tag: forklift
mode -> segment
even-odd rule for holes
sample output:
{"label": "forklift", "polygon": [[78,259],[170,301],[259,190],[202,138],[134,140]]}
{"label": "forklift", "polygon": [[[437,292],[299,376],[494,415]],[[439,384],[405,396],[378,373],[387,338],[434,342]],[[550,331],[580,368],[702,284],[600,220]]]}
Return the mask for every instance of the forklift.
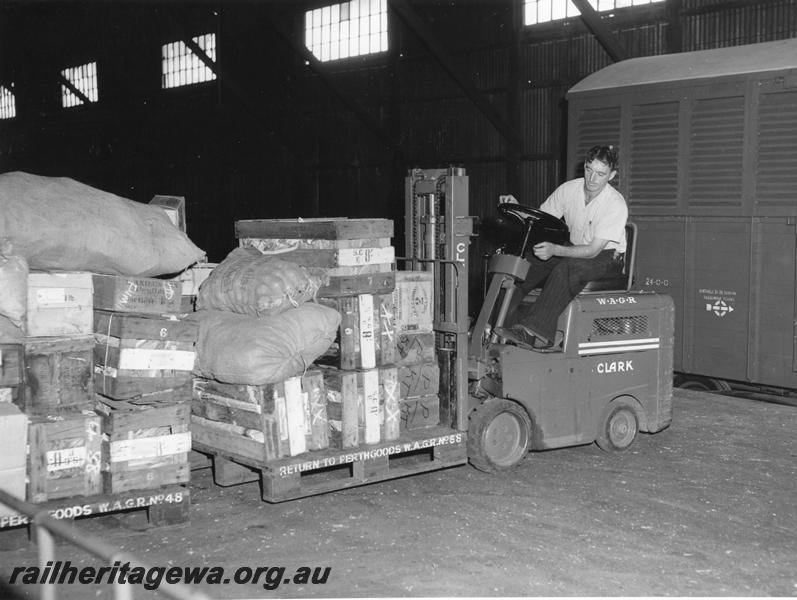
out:
{"label": "forklift", "polygon": [[[405,234],[408,269],[433,271],[435,294],[434,313],[435,345],[441,367],[441,424],[467,432],[468,461],[476,468],[490,473],[511,468],[525,459],[529,452],[592,443],[607,451],[623,451],[631,446],[640,432],[656,433],[671,424],[674,306],[671,297],[655,293],[632,292],[635,228],[628,225],[629,242],[623,277],[592,282],[565,308],[557,323],[558,343],[551,348],[537,349],[509,344],[494,331],[503,325],[516,284],[523,281],[530,265],[523,257],[528,249],[540,241],[560,242],[568,238],[567,224],[541,210],[507,202],[498,206],[501,215],[519,225],[523,233],[513,252],[496,252],[488,264],[490,283],[479,313],[472,326],[468,311],[469,245],[475,219],[469,215],[468,176],[462,167],[443,169],[411,169],[405,181]],[[534,291],[523,302],[535,301]]]}

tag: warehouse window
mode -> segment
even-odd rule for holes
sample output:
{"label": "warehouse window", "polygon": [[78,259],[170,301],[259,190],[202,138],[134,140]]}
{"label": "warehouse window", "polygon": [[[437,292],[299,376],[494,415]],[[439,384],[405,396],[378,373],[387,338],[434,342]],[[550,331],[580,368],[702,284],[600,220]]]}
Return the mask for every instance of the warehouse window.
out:
{"label": "warehouse window", "polygon": [[0,119],[9,119],[16,116],[15,96],[13,83],[11,83],[7,86],[0,85]]}
{"label": "warehouse window", "polygon": [[353,0],[349,2],[324,7],[306,12],[305,27],[306,47],[321,61],[329,61],[382,52],[388,50],[387,17],[387,0]]}
{"label": "warehouse window", "polygon": [[[531,25],[579,16],[580,12],[570,0],[524,0],[524,25]],[[589,0],[589,4],[596,10],[600,12],[635,6],[647,5],[663,1],[665,0]]]}
{"label": "warehouse window", "polygon": [[61,85],[62,95],[62,106],[66,108],[82,105],[87,102],[97,102],[98,98],[97,69],[97,62],[92,62],[80,66],[68,68],[61,71],[62,81]]}
{"label": "warehouse window", "polygon": [[[178,41],[162,45],[162,89],[172,88],[215,80],[217,76],[210,67],[182,41]],[[193,42],[202,50],[214,64],[216,60],[216,40],[214,32],[192,38]]]}

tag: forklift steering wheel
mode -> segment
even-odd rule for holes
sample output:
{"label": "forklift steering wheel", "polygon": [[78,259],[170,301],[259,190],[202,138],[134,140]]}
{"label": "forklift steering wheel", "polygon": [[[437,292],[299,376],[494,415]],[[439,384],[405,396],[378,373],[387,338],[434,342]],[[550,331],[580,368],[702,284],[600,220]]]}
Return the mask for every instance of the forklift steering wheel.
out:
{"label": "forklift steering wheel", "polygon": [[503,215],[519,221],[525,229],[525,235],[518,254],[520,256],[525,256],[526,251],[531,247],[540,242],[550,242],[556,244],[569,245],[569,229],[565,222],[542,210],[513,203],[503,203],[498,206],[499,212]]}
{"label": "forklift steering wheel", "polygon": [[567,225],[561,220],[548,213],[536,208],[533,208],[518,204],[506,202],[499,205],[498,210],[502,215],[513,218],[517,220],[526,227],[530,225],[539,225],[549,231],[555,231],[565,233],[568,231]]}

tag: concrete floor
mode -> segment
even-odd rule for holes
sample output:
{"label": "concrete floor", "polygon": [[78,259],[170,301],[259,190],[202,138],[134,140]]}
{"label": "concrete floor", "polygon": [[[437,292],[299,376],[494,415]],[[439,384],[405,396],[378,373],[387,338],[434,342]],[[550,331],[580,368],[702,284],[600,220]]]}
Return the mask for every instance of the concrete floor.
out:
{"label": "concrete floor", "polygon": [[[301,566],[332,567],[326,585],[285,584],[271,592],[258,585],[210,585],[200,588],[213,598],[459,596],[628,596],[651,595],[704,596],[796,596],[797,584],[797,408],[676,389],[673,426],[657,435],[643,435],[627,453],[607,454],[592,445],[531,455],[521,466],[507,474],[487,475],[465,466],[274,505],[261,502],[257,483],[223,489],[214,485],[209,469],[193,471],[191,523],[149,530],[142,511],[78,520],[79,527],[158,566],[222,566],[230,572],[242,566],[284,566],[288,576]],[[12,565],[35,565],[35,548],[22,530],[0,531],[0,598],[37,598],[34,586],[6,585]],[[111,598],[110,588],[76,585],[59,587],[59,598]],[[100,566],[71,548],[63,554],[75,564]],[[156,597],[138,589],[135,598]]]}

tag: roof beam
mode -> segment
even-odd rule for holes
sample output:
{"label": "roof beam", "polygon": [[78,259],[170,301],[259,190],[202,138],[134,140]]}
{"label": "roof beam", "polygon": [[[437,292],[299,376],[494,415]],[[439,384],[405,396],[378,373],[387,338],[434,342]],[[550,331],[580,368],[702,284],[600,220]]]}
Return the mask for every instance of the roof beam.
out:
{"label": "roof beam", "polygon": [[58,79],[61,84],[66,87],[84,104],[92,104],[92,101],[68,79],[64,75],[60,73],[58,75]]}
{"label": "roof beam", "polygon": [[495,108],[486,96],[474,86],[470,77],[462,70],[454,59],[439,41],[428,24],[406,0],[388,0],[388,4],[404,22],[420,39],[440,65],[465,94],[468,98],[482,113],[508,143],[514,147],[521,147],[521,141],[515,129],[510,126],[504,118]]}
{"label": "roof beam", "polygon": [[573,3],[580,12],[582,20],[595,36],[604,49],[613,61],[617,62],[629,58],[629,54],[623,45],[607,24],[601,17],[599,13],[594,10],[587,0],[572,0]]}
{"label": "roof beam", "polygon": [[299,55],[309,66],[313,71],[341,101],[365,126],[384,145],[396,154],[398,158],[404,159],[404,151],[392,136],[388,133],[377,119],[360,104],[344,91],[338,83],[329,73],[329,69],[325,67],[306,46],[295,38],[275,15],[269,13],[268,18],[271,25],[295,53]]}
{"label": "roof beam", "polygon": [[267,117],[257,103],[252,100],[250,95],[231,77],[199,47],[185,31],[180,18],[173,8],[164,7],[163,11],[170,19],[170,24],[177,33],[177,37],[216,75],[220,85],[230,92],[233,96],[255,120],[254,122],[262,134],[266,137],[274,136],[279,144],[295,158],[304,156],[303,149],[296,143],[295,138],[285,125]]}

